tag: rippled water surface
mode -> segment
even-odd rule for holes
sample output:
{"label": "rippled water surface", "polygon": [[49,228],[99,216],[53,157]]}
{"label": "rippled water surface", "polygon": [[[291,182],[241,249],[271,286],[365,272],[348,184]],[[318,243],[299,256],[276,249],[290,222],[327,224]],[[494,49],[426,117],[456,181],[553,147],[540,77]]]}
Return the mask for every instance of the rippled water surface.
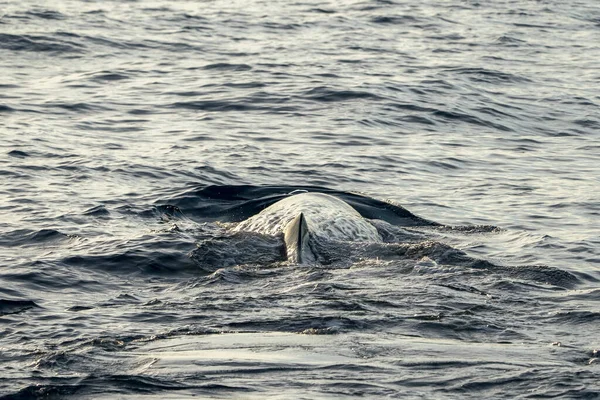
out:
{"label": "rippled water surface", "polygon": [[[15,398],[307,398],[384,397],[425,398],[599,398],[600,271],[600,6],[597,1],[324,1],[0,1],[0,398]],[[360,243],[331,245],[321,264],[298,266],[284,261],[280,238],[233,232],[235,225],[297,189],[330,193],[349,203],[376,226],[385,242],[375,247]]]}

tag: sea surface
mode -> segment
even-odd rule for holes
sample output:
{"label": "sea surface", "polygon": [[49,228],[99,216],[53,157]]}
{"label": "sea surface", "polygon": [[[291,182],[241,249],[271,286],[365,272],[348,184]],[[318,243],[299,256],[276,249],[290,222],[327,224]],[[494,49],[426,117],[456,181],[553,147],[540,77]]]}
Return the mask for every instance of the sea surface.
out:
{"label": "sea surface", "polygon": [[[262,399],[429,398],[600,398],[600,3],[596,0],[474,0],[194,1],[0,0],[0,399],[227,398]],[[231,233],[236,224],[297,190],[330,193],[349,203],[381,230],[385,243],[377,249],[359,244],[330,249],[332,257],[316,265],[290,265],[280,253],[281,239]]]}

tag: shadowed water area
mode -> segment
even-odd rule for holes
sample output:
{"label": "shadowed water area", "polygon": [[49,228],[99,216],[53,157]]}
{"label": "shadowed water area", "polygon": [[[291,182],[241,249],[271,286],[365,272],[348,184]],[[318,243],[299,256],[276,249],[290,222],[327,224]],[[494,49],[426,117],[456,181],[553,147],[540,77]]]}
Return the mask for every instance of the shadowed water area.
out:
{"label": "shadowed water area", "polygon": [[[600,227],[600,5],[595,1],[301,1],[0,1],[0,399],[61,398],[371,398],[600,398]],[[318,264],[298,265],[287,262],[281,236],[235,231],[237,224],[297,191],[324,192],[345,201],[378,230],[382,243],[323,242]]]}

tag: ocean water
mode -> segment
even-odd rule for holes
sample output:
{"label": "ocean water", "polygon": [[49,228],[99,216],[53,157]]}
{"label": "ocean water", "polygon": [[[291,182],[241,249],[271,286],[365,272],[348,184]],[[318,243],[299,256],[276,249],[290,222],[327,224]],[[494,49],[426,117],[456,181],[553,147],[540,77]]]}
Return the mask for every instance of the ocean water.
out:
{"label": "ocean water", "polygon": [[[189,1],[0,0],[0,399],[59,398],[354,398],[600,398],[600,4],[595,0],[506,0],[491,2],[465,0]],[[291,265],[282,257],[279,238],[234,234],[231,227],[298,189],[329,193],[347,201],[383,233],[385,245],[375,247],[359,244],[332,246],[327,260],[317,265]]]}

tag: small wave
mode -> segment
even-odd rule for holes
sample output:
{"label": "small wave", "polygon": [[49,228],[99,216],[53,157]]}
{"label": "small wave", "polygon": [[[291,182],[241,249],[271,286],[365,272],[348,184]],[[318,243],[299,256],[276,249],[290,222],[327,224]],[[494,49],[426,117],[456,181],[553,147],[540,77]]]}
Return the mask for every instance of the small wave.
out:
{"label": "small wave", "polygon": [[25,158],[30,156],[30,154],[24,151],[18,150],[13,150],[7,153],[7,154],[12,157],[19,158]]}
{"label": "small wave", "polygon": [[46,244],[68,240],[70,236],[53,229],[42,229],[37,231],[26,229],[20,229],[8,233],[0,234],[0,246],[10,247],[30,245],[35,245]]}
{"label": "small wave", "polygon": [[302,96],[303,98],[307,98],[311,100],[322,102],[338,102],[356,100],[380,100],[381,97],[372,93],[354,90],[337,90],[326,87],[317,87],[305,92]]}
{"label": "small wave", "polygon": [[46,36],[26,35],[0,34],[0,49],[15,51],[47,52],[64,53],[79,53],[84,50],[84,46],[80,44],[65,41]]}
{"label": "small wave", "polygon": [[70,111],[77,112],[85,112],[92,111],[107,110],[108,108],[101,106],[83,102],[76,103],[48,103],[44,104],[44,107],[53,108],[57,108]]}
{"label": "small wave", "polygon": [[500,109],[489,107],[490,106],[487,106],[483,107],[478,107],[473,109],[477,111],[495,117],[501,118],[518,119],[518,118],[513,115],[510,114],[499,110]]}
{"label": "small wave", "polygon": [[195,395],[217,395],[222,396],[227,393],[248,392],[252,389],[213,383],[201,383],[193,385],[189,385],[178,381],[138,375],[118,374],[106,373],[100,376],[90,374],[82,378],[47,378],[48,383],[28,386],[14,393],[0,397],[3,400],[14,399],[12,400],[51,398],[62,398],[66,396],[105,396],[110,393],[122,395],[129,394],[138,397],[144,393],[151,393],[155,394],[165,391],[194,390]]}
{"label": "small wave", "polygon": [[199,45],[194,45],[189,43],[183,42],[168,42],[156,40],[146,40],[140,43],[134,42],[122,42],[121,45],[125,45],[132,48],[141,48],[162,49],[168,51],[180,53],[202,53],[206,51],[206,49]]}
{"label": "small wave", "polygon": [[25,12],[25,15],[31,16],[37,18],[48,20],[62,20],[67,19],[65,15],[57,11],[51,10],[33,10]]}
{"label": "small wave", "polygon": [[4,315],[13,314],[18,314],[30,309],[35,308],[39,308],[39,306],[34,302],[30,300],[16,300],[0,299],[0,316]]}
{"label": "small wave", "polygon": [[397,120],[405,122],[418,124],[432,126],[432,125],[436,125],[436,122],[428,118],[423,116],[411,115],[407,115],[403,116],[397,117]]}
{"label": "small wave", "polygon": [[221,85],[227,87],[232,88],[248,89],[257,88],[263,88],[269,85],[265,84],[267,83],[254,81],[252,82],[226,82]]}
{"label": "small wave", "polygon": [[[523,284],[533,286],[535,282],[544,285],[549,285],[558,288],[573,288],[580,282],[579,278],[575,275],[565,270],[544,265],[503,266],[499,266],[490,263],[480,264],[481,265],[473,264],[471,266],[477,268],[482,268],[497,273],[501,276],[509,277],[520,280]],[[503,285],[507,282],[499,282],[498,285]]]}
{"label": "small wave", "polygon": [[112,48],[129,50],[130,49],[145,49],[152,48],[152,45],[148,45],[141,43],[122,39],[118,40],[113,40],[98,36],[82,36],[83,39],[90,43],[107,47]]}
{"label": "small wave", "polygon": [[6,105],[0,104],[0,113],[5,112],[12,112],[16,111],[15,109]]}
{"label": "small wave", "polygon": [[[276,113],[296,111],[296,107],[279,105],[289,101],[289,97],[269,93],[261,91],[243,97],[215,100],[209,100],[201,99],[189,101],[172,103],[170,107],[214,112],[217,111],[263,111],[269,113]],[[168,93],[173,95],[185,97],[195,97],[203,95],[203,92],[193,91],[181,91]],[[249,87],[254,87],[254,84],[249,84]]]}
{"label": "small wave", "polygon": [[220,63],[216,63],[214,64],[210,64],[203,67],[204,70],[208,70],[231,71],[237,71],[235,72],[244,71],[248,71],[252,70],[252,66],[245,64],[240,64]]}
{"label": "small wave", "polygon": [[557,25],[550,24],[546,25],[537,24],[519,23],[513,23],[513,25],[517,27],[530,28],[537,28],[541,30],[544,30],[549,29],[547,30],[557,29]]}
{"label": "small wave", "polygon": [[188,109],[206,111],[246,111],[271,109],[254,105],[241,100],[237,101],[215,100],[196,100],[198,101],[182,102],[171,103],[171,107],[176,108]]}
{"label": "small wave", "polygon": [[444,226],[434,227],[433,229],[440,231],[458,232],[466,234],[491,233],[499,233],[505,230],[493,225],[458,225],[454,226],[446,225]]}
{"label": "small wave", "polygon": [[195,265],[191,265],[184,251],[180,254],[174,254],[160,251],[150,252],[139,250],[131,250],[120,254],[97,256],[71,256],[64,259],[61,262],[66,265],[73,267],[101,270],[117,273],[123,273],[128,274],[134,272],[143,272],[147,274],[160,274],[180,272],[186,269],[198,270]]}
{"label": "small wave", "polygon": [[201,241],[196,249],[191,253],[191,257],[198,265],[202,270],[211,271],[237,265],[252,264],[260,264],[265,265],[286,260],[286,251],[280,238],[257,234],[243,232],[229,236],[209,239]]}
{"label": "small wave", "polygon": [[496,84],[503,83],[523,83],[532,82],[528,78],[521,76],[499,71],[480,68],[457,68],[445,70],[447,72],[451,72],[460,75],[466,76],[471,80],[475,82],[480,82]]}
{"label": "small wave", "polygon": [[600,122],[597,120],[589,118],[585,118],[587,119],[578,119],[573,121],[574,124],[587,128],[593,129],[596,130],[600,130]]}
{"label": "small wave", "polygon": [[499,130],[509,132],[515,131],[513,129],[507,126],[496,123],[489,121],[487,121],[472,115],[459,112],[447,111],[442,110],[438,110],[434,112],[433,111],[433,115],[441,120],[442,122],[450,120],[451,121],[458,121],[476,125],[490,127]]}
{"label": "small wave", "polygon": [[[167,6],[158,6],[154,7],[150,6],[151,7],[146,7],[142,8],[142,11],[154,12],[161,13],[172,13],[173,9]],[[194,17],[187,14],[184,14],[184,17]]]}
{"label": "small wave", "polygon": [[74,306],[67,308],[67,311],[76,312],[90,310],[95,308],[91,306],[85,306],[77,305],[79,306]]}
{"label": "small wave", "polygon": [[372,19],[371,18],[371,22],[378,24],[385,24],[400,25],[413,23],[418,22],[418,18],[408,15],[403,15],[401,16],[379,16]]}
{"label": "small wave", "polygon": [[186,272],[198,272],[198,266],[189,258],[188,254],[194,247],[193,241],[177,229],[167,226],[164,231],[155,232],[151,235],[145,235],[137,239],[130,239],[121,245],[111,242],[110,246],[114,247],[113,252],[106,252],[101,244],[98,245],[99,250],[95,253],[69,255],[54,262],[55,264],[65,266],[69,269],[76,268],[105,271],[117,274],[126,274],[137,273],[162,275],[169,274],[182,274]]}
{"label": "small wave", "polygon": [[334,14],[337,12],[334,10],[327,9],[321,8],[311,8],[309,11],[311,12],[323,14]]}
{"label": "small wave", "polygon": [[295,30],[302,27],[303,26],[302,24],[292,23],[286,23],[270,22],[266,22],[262,24],[261,25],[261,26],[268,29],[279,30]]}
{"label": "small wave", "polygon": [[571,310],[569,311],[559,311],[550,315],[550,318],[554,320],[555,322],[571,324],[594,324],[595,327],[600,321],[600,312],[595,311],[583,310]]}
{"label": "small wave", "polygon": [[233,330],[258,331],[271,331],[297,333],[321,332],[329,334],[350,331],[362,330],[367,326],[367,322],[352,318],[327,316],[319,317],[307,317],[287,318],[279,320],[271,320],[267,319],[263,320],[258,319],[250,321],[233,322],[228,324],[228,328]]}
{"label": "small wave", "polygon": [[116,81],[125,80],[131,78],[127,75],[122,73],[110,72],[102,72],[96,74],[89,79],[97,82],[110,81]]}
{"label": "small wave", "polygon": [[[17,392],[5,395],[0,397],[0,400],[18,400],[35,399],[59,397],[73,395],[77,393],[80,388],[75,385],[46,384],[36,384],[21,389]],[[73,379],[68,379],[54,378],[53,380],[62,382],[67,381],[76,381]]]}
{"label": "small wave", "polygon": [[507,46],[511,46],[518,47],[522,46],[527,42],[525,41],[511,36],[505,35],[501,36],[496,39],[496,42]]}
{"label": "small wave", "polygon": [[104,205],[99,205],[86,210],[82,213],[83,215],[99,217],[105,217],[109,215],[110,213],[106,208]]}

